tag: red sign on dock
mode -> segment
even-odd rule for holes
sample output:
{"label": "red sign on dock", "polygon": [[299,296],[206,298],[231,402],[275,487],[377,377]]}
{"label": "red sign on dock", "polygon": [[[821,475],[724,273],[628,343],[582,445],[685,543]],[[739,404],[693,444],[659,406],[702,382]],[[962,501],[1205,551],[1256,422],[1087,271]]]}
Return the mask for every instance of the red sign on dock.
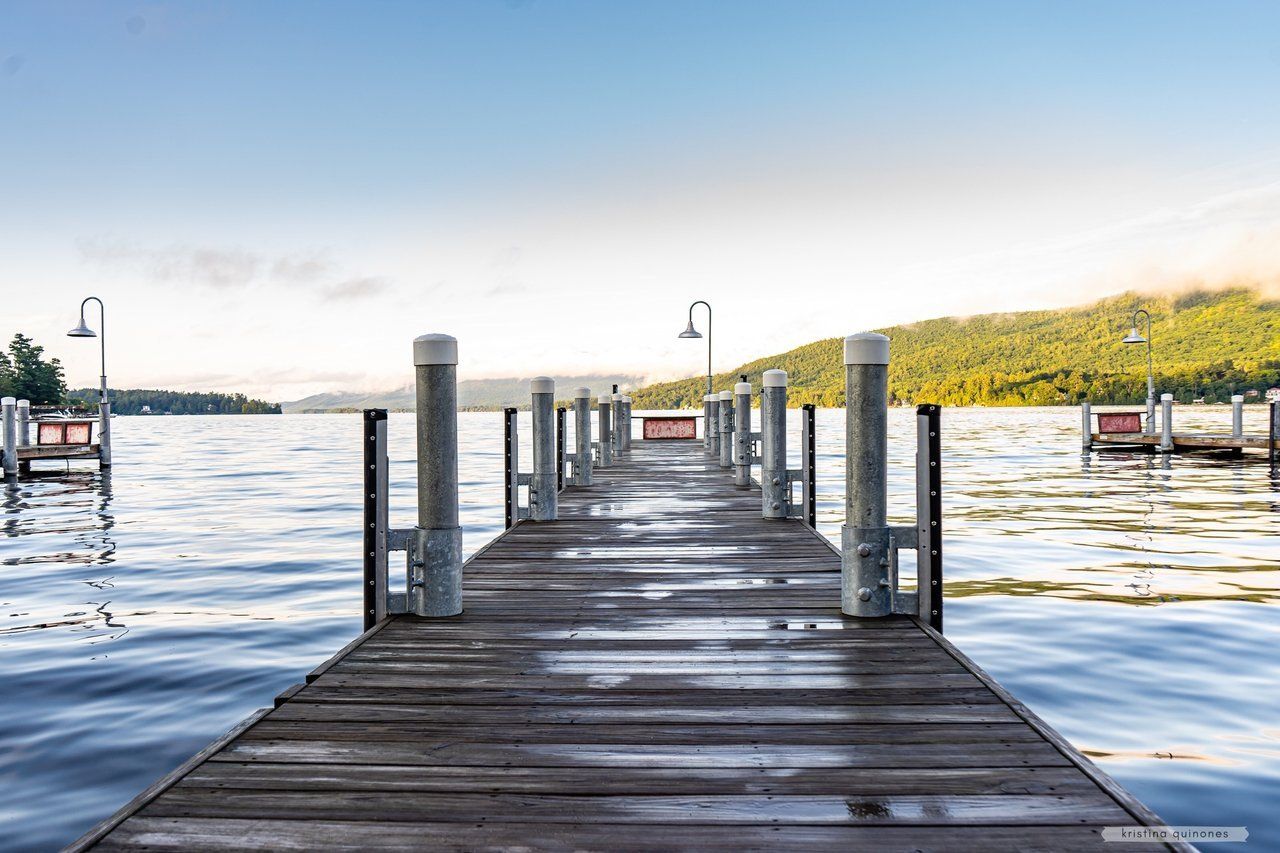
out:
{"label": "red sign on dock", "polygon": [[1142,413],[1097,413],[1098,432],[1102,434],[1131,433],[1143,432],[1141,423]]}
{"label": "red sign on dock", "polygon": [[672,416],[674,417],[644,417],[643,422],[643,438],[647,440],[696,439],[696,421],[695,417]]}

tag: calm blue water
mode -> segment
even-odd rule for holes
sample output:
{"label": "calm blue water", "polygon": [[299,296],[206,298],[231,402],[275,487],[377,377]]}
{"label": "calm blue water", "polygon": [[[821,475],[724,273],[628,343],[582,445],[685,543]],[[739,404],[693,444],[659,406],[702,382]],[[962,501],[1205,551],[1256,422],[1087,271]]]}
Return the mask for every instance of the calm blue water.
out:
{"label": "calm blue water", "polygon": [[[114,425],[117,465],[108,476],[94,470],[52,471],[5,490],[0,553],[0,848],[47,849],[68,842],[326,658],[359,631],[359,418],[354,416],[117,418]],[[1280,849],[1280,631],[1276,618],[1280,541],[1280,486],[1258,462],[1131,455],[1079,456],[1079,413],[1066,409],[970,409],[944,412],[948,634],[974,659],[1171,823],[1248,825],[1254,847]],[[468,553],[498,534],[502,523],[500,414],[461,414],[462,512]],[[820,527],[837,542],[843,496],[841,411],[819,415]],[[392,524],[412,524],[414,489],[412,417],[391,416]],[[909,522],[913,507],[914,416],[894,410],[891,481],[893,523]],[[1227,407],[1178,408],[1179,426],[1225,429]],[[1247,430],[1263,431],[1263,407],[1247,409]]]}

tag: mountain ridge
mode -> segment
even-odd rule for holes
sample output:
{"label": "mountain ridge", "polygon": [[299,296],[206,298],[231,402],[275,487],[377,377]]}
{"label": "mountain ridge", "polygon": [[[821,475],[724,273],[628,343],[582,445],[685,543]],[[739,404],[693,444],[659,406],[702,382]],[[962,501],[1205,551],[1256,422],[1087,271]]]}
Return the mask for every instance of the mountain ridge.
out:
{"label": "mountain ridge", "polygon": [[[1202,396],[1209,402],[1226,399],[1233,393],[1260,392],[1280,383],[1280,302],[1267,299],[1250,287],[1155,296],[1130,292],[1067,309],[995,313],[961,317],[943,317],[876,330],[891,337],[890,400],[896,403],[932,402],[950,406],[1071,405],[1087,399],[1099,404],[1140,402],[1146,398],[1146,346],[1121,344],[1135,310],[1146,308],[1152,315],[1152,344],[1157,393],[1168,392],[1185,403]],[[844,389],[841,338],[828,338],[752,361],[713,377],[714,389],[727,389],[744,373],[757,388],[764,369],[777,368],[789,371],[789,405],[843,406]],[[705,376],[644,386],[632,392],[635,409],[701,408]]]}

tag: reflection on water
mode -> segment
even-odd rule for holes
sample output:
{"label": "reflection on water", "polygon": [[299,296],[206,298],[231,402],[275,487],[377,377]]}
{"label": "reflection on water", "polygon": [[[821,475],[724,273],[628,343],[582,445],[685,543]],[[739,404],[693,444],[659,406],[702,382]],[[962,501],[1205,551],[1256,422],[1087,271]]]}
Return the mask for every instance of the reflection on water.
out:
{"label": "reflection on water", "polygon": [[[40,849],[68,841],[322,661],[359,631],[359,422],[356,416],[120,418],[116,423],[116,469],[57,471],[5,486],[0,534],[0,824],[8,846]],[[1280,767],[1274,709],[1280,696],[1280,629],[1274,616],[1280,560],[1280,478],[1253,457],[1244,460],[1109,452],[1080,455],[1078,411],[1065,409],[970,410],[944,412],[948,634],[974,659],[1169,820],[1185,824],[1248,824],[1257,847],[1280,847]],[[502,415],[471,413],[461,415],[461,510],[469,554],[501,528]],[[819,526],[837,543],[843,503],[842,411],[819,412]],[[913,511],[914,413],[907,409],[891,413],[891,522],[908,523]],[[392,523],[407,527],[414,514],[413,423],[408,415],[390,417]],[[655,597],[683,587],[664,581],[661,553],[643,544],[643,523],[635,535],[608,548],[649,559]],[[1229,430],[1229,408],[1179,408],[1180,429]],[[1261,406],[1246,408],[1246,432],[1266,430]],[[528,417],[522,417],[522,460],[529,467]],[[792,467],[798,467],[799,432],[792,432]],[[763,626],[787,631],[785,619]],[[623,493],[614,510],[636,499]]]}

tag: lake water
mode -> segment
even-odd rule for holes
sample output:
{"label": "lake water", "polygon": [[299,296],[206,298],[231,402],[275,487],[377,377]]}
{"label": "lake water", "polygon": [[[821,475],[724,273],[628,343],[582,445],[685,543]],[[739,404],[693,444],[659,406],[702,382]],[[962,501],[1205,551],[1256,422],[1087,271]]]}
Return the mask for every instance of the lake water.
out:
{"label": "lake water", "polygon": [[[109,475],[90,468],[49,471],[6,488],[0,554],[0,848],[47,849],[70,841],[333,653],[360,631],[360,421],[356,415],[118,418],[113,425],[116,465]],[[1280,484],[1259,461],[1103,453],[1081,458],[1078,411],[1070,409],[960,409],[944,411],[944,482],[947,546],[947,633],[963,650],[1170,823],[1247,825],[1257,848],[1280,849],[1280,629],[1275,608],[1280,557]],[[501,531],[502,426],[500,414],[461,414],[462,517],[468,554]],[[843,497],[843,411],[819,413],[820,528],[838,543]],[[913,513],[914,416],[910,410],[891,411],[891,522],[907,523]],[[413,524],[413,416],[391,416],[392,525]],[[1229,430],[1229,407],[1178,407],[1179,427]],[[1263,406],[1246,409],[1246,430],[1265,432]]]}

